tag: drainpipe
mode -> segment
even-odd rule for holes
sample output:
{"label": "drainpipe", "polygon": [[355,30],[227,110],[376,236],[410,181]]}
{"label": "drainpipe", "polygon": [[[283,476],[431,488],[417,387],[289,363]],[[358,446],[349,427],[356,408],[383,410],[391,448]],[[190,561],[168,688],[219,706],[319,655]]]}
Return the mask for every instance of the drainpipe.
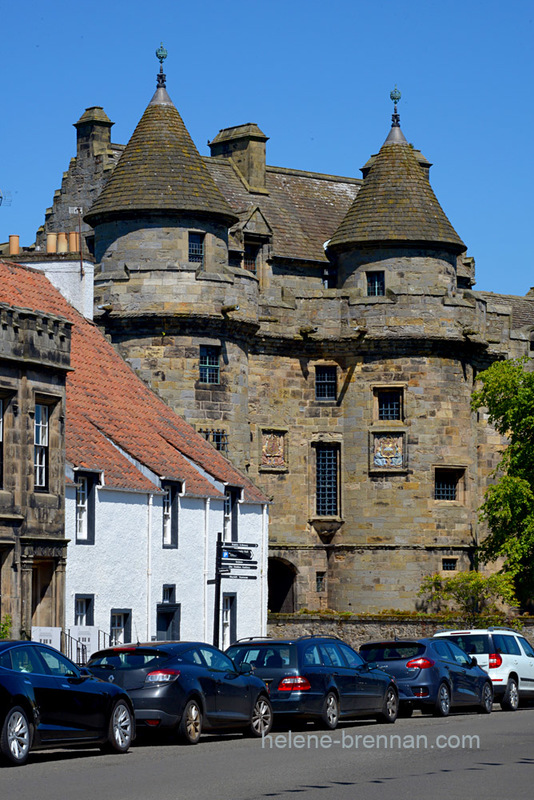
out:
{"label": "drainpipe", "polygon": [[260,594],[261,606],[261,635],[265,636],[267,633],[267,605],[268,599],[266,595],[268,568],[267,554],[268,538],[268,508],[267,504],[263,504],[262,509],[262,517],[261,564],[261,571],[260,575],[261,583],[261,590]]}
{"label": "drainpipe", "polygon": [[147,579],[146,583],[147,599],[147,612],[146,630],[147,632],[146,641],[150,643],[151,637],[151,626],[150,622],[151,618],[151,586],[152,580],[151,557],[152,520],[153,502],[153,494],[148,492],[148,508],[147,531]]}
{"label": "drainpipe", "polygon": [[210,498],[205,498],[205,505],[204,528],[204,569],[203,592],[203,606],[204,628],[204,641],[211,641],[210,635],[208,632],[208,588],[209,572],[208,574],[209,563],[208,559],[209,553],[209,524],[210,502]]}

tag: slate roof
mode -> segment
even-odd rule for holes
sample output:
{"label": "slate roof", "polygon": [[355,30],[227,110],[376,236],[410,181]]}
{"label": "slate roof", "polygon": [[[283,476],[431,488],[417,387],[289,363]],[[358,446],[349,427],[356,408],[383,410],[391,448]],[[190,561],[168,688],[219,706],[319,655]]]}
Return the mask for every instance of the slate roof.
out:
{"label": "slate roof", "polygon": [[[204,157],[204,161],[219,188],[241,220],[245,220],[256,205],[260,208],[272,232],[272,257],[322,262],[328,262],[323,245],[332,235],[342,220],[355,197],[361,184],[361,180],[270,166],[266,166],[266,187],[269,195],[249,193],[226,158]],[[231,229],[229,244],[230,248],[238,246],[232,236]]]}
{"label": "slate roof", "polygon": [[169,213],[190,212],[219,217],[230,225],[236,221],[236,217],[214,182],[165,88],[159,86],[124,150],[107,184],[84,218],[87,223],[93,226],[104,219],[122,218],[141,213]]}
{"label": "slate roof", "polygon": [[528,296],[503,295],[485,291],[476,291],[474,294],[485,301],[490,305],[510,307],[512,313],[511,328],[516,330],[525,327],[530,327],[534,326],[534,296],[526,295]]}
{"label": "slate roof", "polygon": [[452,226],[441,207],[429,183],[427,172],[421,165],[414,150],[397,127],[395,135],[390,134],[374,159],[357,196],[345,217],[331,238],[329,248],[342,249],[355,245],[361,245],[385,243],[428,243],[444,245],[458,253],[464,251],[466,247]]}
{"label": "slate roof", "polygon": [[119,355],[95,325],[78,313],[50,283],[43,273],[20,265],[0,261],[0,302],[60,316],[72,322],[71,365],[75,369],[67,376],[66,460],[76,467],[104,471],[105,484],[112,487],[143,491],[154,491],[155,483],[128,459],[128,454],[158,476],[185,482],[186,494],[198,496],[221,496],[203,471],[219,482],[242,488],[244,502],[267,503],[266,497],[219,452],[150,390]]}

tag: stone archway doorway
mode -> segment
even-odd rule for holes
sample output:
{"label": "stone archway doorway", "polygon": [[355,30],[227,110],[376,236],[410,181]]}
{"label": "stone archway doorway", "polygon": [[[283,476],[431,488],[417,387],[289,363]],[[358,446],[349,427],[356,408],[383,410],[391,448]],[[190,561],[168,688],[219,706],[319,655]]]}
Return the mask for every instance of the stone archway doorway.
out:
{"label": "stone archway doorway", "polygon": [[294,613],[296,600],[295,593],[295,589],[297,570],[289,561],[275,557],[271,557],[268,562],[268,608],[271,613]]}

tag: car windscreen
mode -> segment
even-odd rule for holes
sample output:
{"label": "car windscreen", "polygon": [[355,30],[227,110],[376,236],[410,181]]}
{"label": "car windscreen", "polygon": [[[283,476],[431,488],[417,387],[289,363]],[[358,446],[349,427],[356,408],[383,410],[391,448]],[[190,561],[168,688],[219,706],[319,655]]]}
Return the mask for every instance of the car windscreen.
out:
{"label": "car windscreen", "polygon": [[360,655],[368,662],[405,660],[417,657],[423,654],[426,649],[425,645],[414,642],[412,643],[386,643],[362,645],[360,648]]}
{"label": "car windscreen", "polygon": [[445,637],[449,640],[453,642],[463,650],[466,654],[471,655],[488,654],[490,651],[490,646],[488,634],[459,634]]}
{"label": "car windscreen", "polygon": [[237,644],[229,648],[226,653],[234,662],[238,666],[243,663],[249,664],[254,668],[277,668],[292,667],[296,666],[296,649],[291,645],[282,643],[276,644],[271,643],[269,644],[253,644],[241,645]]}
{"label": "car windscreen", "polygon": [[127,669],[151,668],[159,666],[169,659],[169,653],[152,649],[141,650],[137,648],[135,649],[126,649],[102,651],[93,655],[88,662],[88,668],[114,669],[129,670]]}

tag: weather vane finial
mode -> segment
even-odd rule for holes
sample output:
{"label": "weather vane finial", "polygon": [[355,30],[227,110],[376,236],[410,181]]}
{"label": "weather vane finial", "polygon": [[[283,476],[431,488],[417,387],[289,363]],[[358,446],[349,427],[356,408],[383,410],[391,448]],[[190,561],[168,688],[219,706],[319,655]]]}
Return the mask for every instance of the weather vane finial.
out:
{"label": "weather vane finial", "polygon": [[394,112],[392,116],[392,127],[400,127],[400,117],[397,110],[397,104],[401,97],[401,93],[395,84],[395,88],[390,93],[390,98],[394,103]]}
{"label": "weather vane finial", "polygon": [[160,63],[160,68],[159,73],[157,76],[157,84],[158,88],[165,88],[166,84],[166,76],[163,71],[163,63],[166,58],[168,54],[162,43],[161,43],[159,48],[157,49],[155,53]]}

